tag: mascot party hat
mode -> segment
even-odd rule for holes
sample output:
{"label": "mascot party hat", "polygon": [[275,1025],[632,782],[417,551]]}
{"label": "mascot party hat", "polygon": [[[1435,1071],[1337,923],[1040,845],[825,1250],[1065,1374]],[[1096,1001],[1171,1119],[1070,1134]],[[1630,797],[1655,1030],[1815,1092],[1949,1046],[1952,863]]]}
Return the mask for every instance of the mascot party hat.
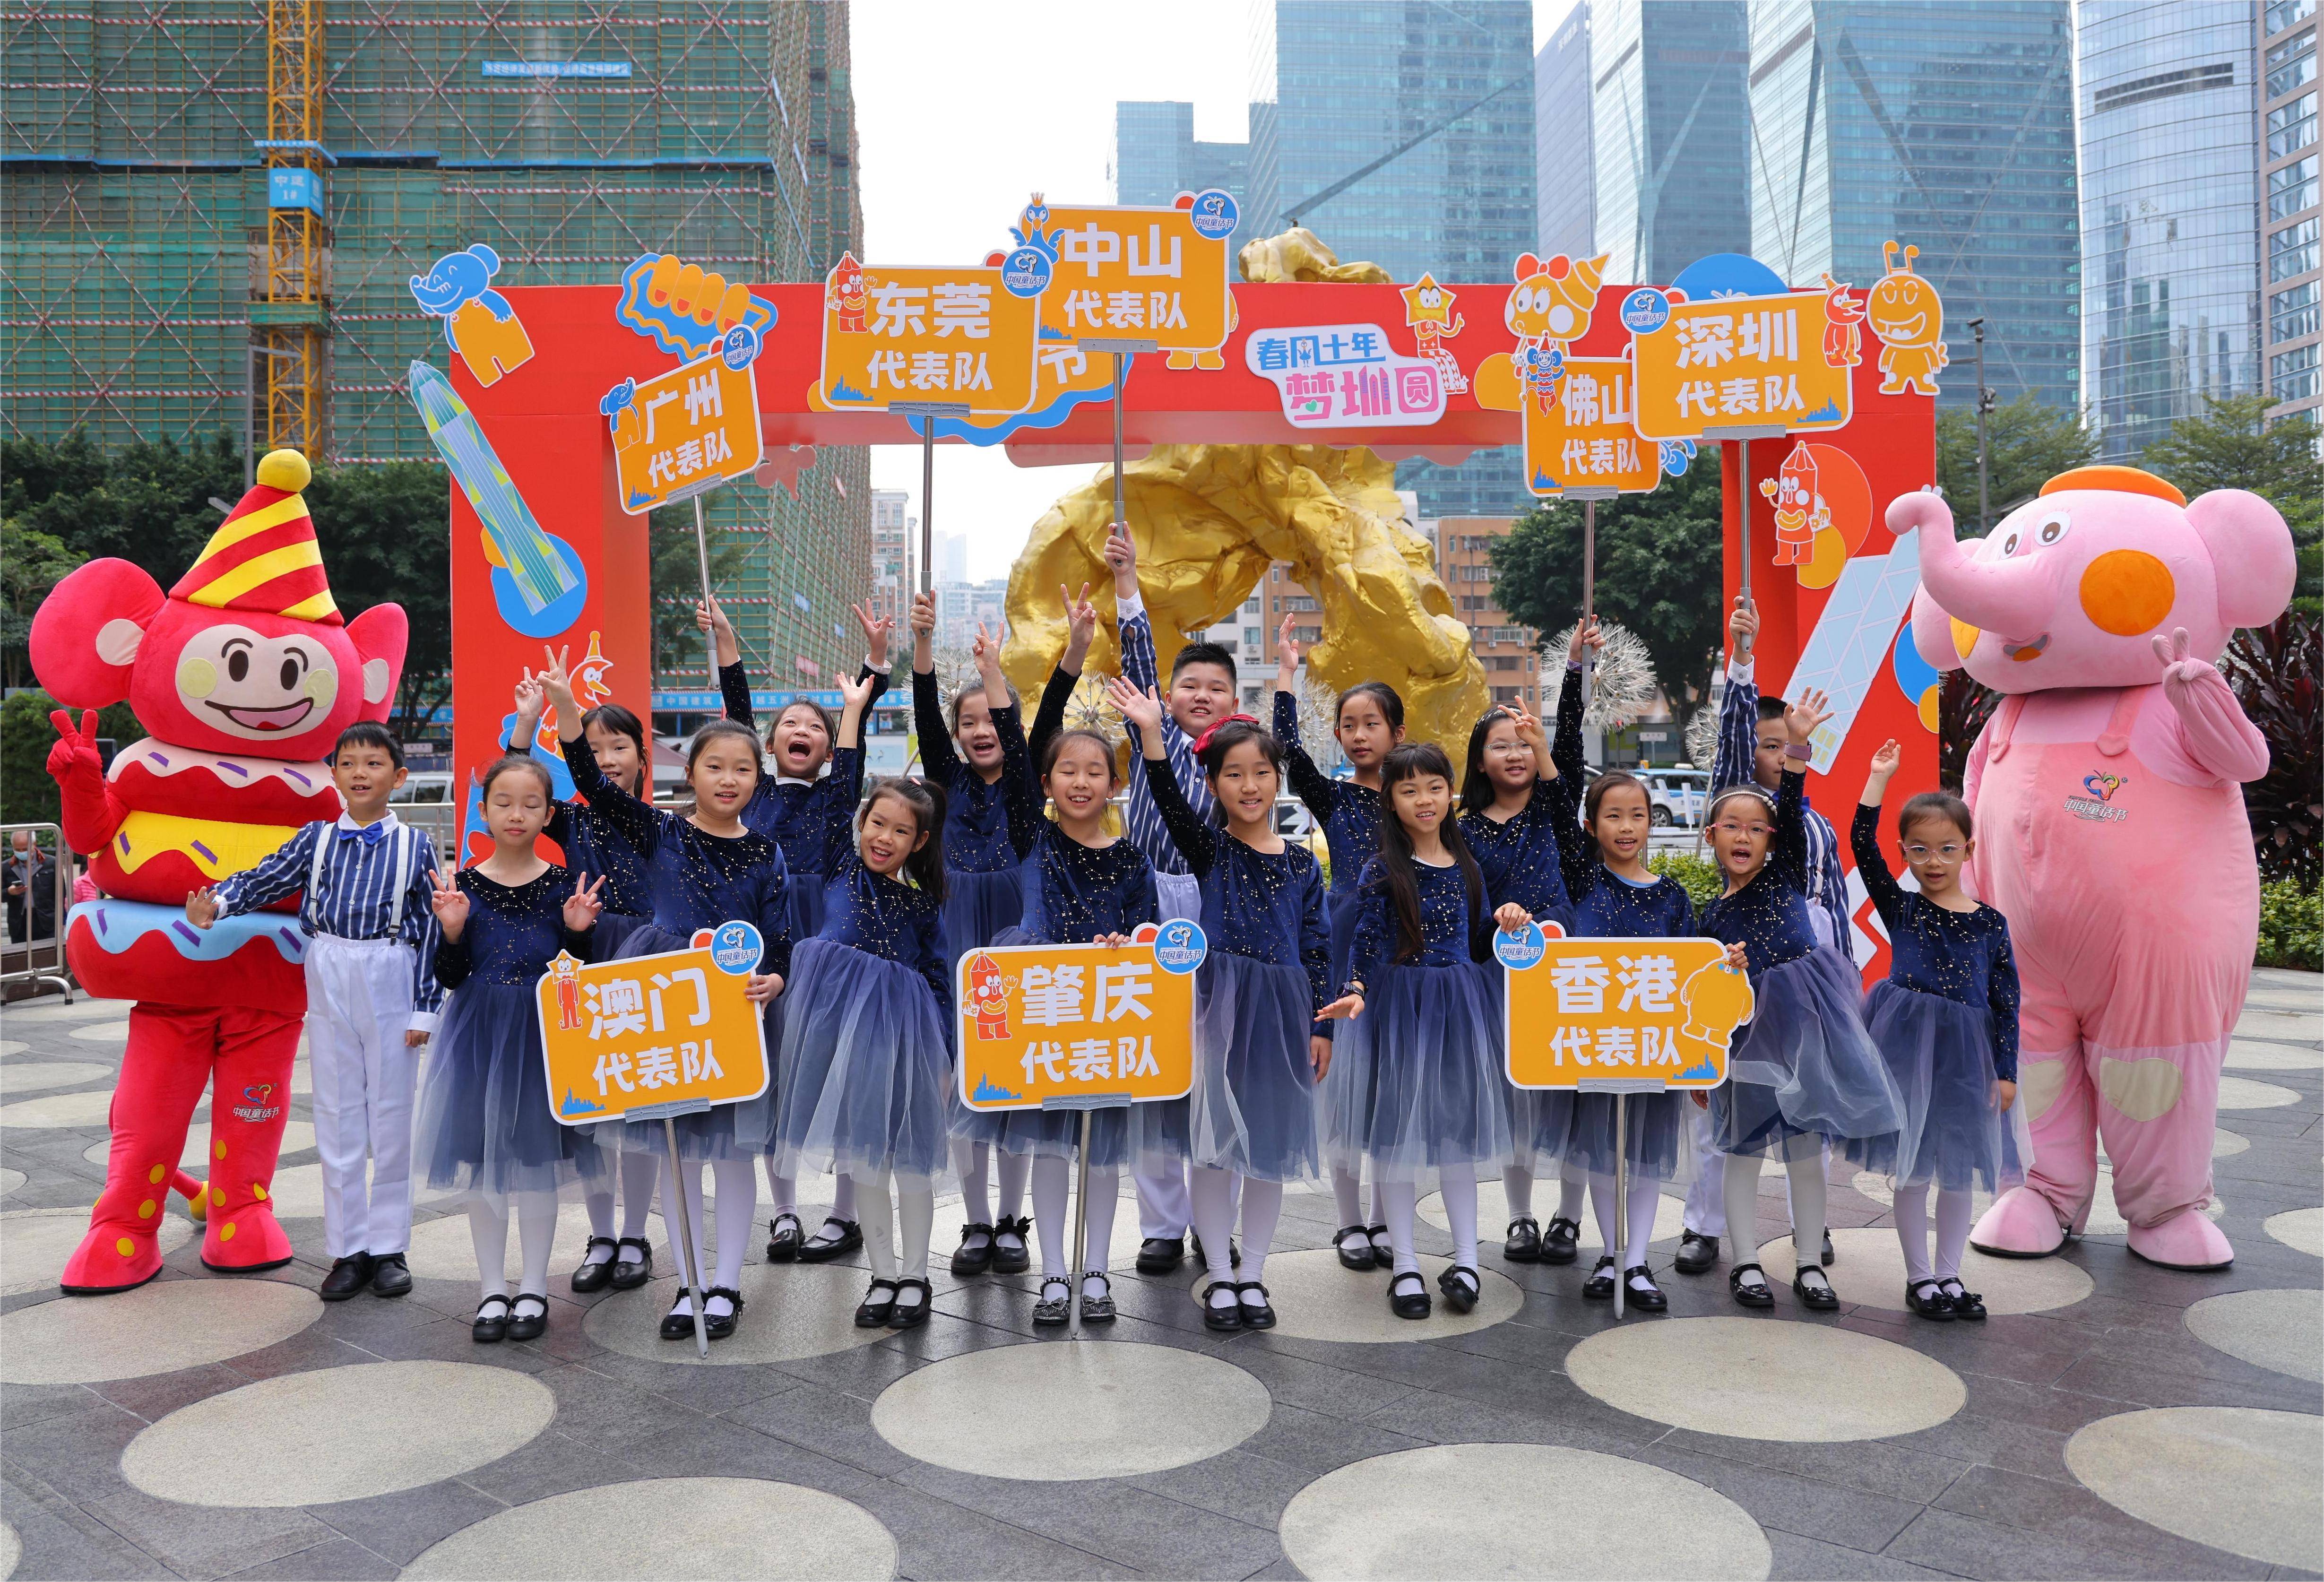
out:
{"label": "mascot party hat", "polygon": [[331,625],[344,624],[326,578],[313,522],[301,494],[312,476],[307,458],[294,449],[271,451],[257,466],[254,483],[219,527],[189,569],[171,590],[171,598],[216,608],[255,611]]}

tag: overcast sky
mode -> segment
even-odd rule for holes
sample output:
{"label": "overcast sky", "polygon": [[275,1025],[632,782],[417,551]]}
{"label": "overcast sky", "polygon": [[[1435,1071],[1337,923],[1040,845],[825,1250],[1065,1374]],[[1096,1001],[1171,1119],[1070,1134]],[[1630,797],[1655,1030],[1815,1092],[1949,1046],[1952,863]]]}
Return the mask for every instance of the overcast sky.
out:
{"label": "overcast sky", "polygon": [[[1249,0],[1131,0],[999,6],[926,0],[860,0],[851,8],[853,79],[861,153],[867,260],[902,265],[969,261],[1006,242],[1006,230],[1034,189],[1056,201],[1110,202],[1109,162],[1116,100],[1191,100],[1197,140],[1240,141],[1247,135]],[[936,451],[936,528],[967,533],[970,578],[1002,578],[1047,504],[1089,476],[1090,467],[1017,468],[1000,449],[941,444]],[[919,514],[920,458],[918,447],[873,447],[873,486],[908,490]],[[1536,0],[1536,48],[1569,8],[1572,0]]]}

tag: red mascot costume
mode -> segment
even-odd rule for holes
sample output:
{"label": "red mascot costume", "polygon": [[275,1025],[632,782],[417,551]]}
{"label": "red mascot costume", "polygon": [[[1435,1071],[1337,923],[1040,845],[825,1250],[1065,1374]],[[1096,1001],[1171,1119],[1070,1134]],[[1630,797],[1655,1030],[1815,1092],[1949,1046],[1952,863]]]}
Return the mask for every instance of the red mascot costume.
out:
{"label": "red mascot costume", "polygon": [[[95,995],[134,999],[127,1048],[109,1119],[112,1135],[106,1185],[60,1282],[69,1295],[102,1294],[138,1287],[161,1270],[156,1234],[170,1189],[187,1191],[207,1220],[202,1262],[226,1272],[269,1269],[289,1262],[292,1248],[269,1202],[306,998],[297,902],[197,930],[182,915],[189,892],[257,864],[308,821],[337,819],[342,809],[325,759],[347,725],[388,717],[408,640],[402,608],[378,605],[346,623],[332,598],[303,490],[311,474],[298,451],[278,450],[258,464],[255,483],[168,596],[142,569],[118,559],[95,560],[67,577],[39,608],[29,634],[38,680],[64,704],[90,710],[126,698],[152,736],[123,750],[106,773],[95,738],[95,714],[53,716],[60,735],[47,765],[60,785],[66,844],[93,856],[92,874],[104,898],[74,907],[67,929],[67,958],[78,982]],[[189,1120],[207,1087],[213,1092],[208,1185],[205,1189],[178,1170]]]}

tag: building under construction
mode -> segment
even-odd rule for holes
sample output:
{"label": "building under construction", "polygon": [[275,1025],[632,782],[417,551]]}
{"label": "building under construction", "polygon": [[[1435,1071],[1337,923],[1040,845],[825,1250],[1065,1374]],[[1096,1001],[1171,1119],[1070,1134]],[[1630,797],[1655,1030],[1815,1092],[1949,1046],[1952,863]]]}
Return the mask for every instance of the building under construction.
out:
{"label": "building under construction", "polygon": [[[0,388],[8,431],[55,440],[80,429],[103,446],[253,430],[259,449],[290,444],[340,465],[435,456],[403,375],[414,357],[443,363],[442,321],[423,315],[406,283],[443,252],[482,242],[499,253],[502,284],[609,283],[641,253],[671,251],[735,280],[818,279],[844,250],[862,247],[846,5],[794,0],[0,0],[5,27],[5,232],[0,234]],[[740,483],[705,501],[713,526],[747,536],[744,569],[722,589],[755,668],[781,686],[851,668],[861,645],[841,606],[863,596],[871,572],[869,458],[862,449],[827,449],[791,496]]]}

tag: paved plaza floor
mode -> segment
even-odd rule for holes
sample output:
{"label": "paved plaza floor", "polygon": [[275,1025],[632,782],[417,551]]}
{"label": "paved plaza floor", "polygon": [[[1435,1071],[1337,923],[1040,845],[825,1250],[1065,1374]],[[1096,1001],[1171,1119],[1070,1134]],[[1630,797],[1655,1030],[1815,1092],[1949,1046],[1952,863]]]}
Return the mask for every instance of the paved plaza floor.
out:
{"label": "paved plaza floor", "polygon": [[[742,1328],[704,1363],[654,1334],[669,1287],[574,1299],[565,1286],[586,1231],[577,1201],[563,1211],[549,1333],[535,1344],[474,1345],[475,1272],[465,1215],[423,1192],[408,1299],[322,1304],[321,1189],[303,1064],[275,1194],[299,1259],[260,1277],[214,1276],[174,1199],[163,1277],[124,1297],[64,1300],[54,1284],[103,1181],[107,1100],[127,1028],[121,1003],[42,1000],[0,1013],[0,1577],[2272,1577],[2324,1570],[2324,979],[2259,973],[2219,1098],[2216,1211],[2238,1255],[2225,1273],[2177,1274],[2133,1259],[2104,1185],[2087,1236],[2052,1261],[1969,1260],[1990,1321],[1938,1326],[1908,1316],[1883,1184],[1834,1167],[1838,1314],[1735,1308],[1722,1274],[1673,1274],[1679,1206],[1666,1201],[1654,1258],[1671,1312],[1624,1320],[1581,1295],[1596,1235],[1576,1267],[1503,1264],[1498,1185],[1484,1185],[1486,1295],[1475,1313],[1402,1323],[1388,1314],[1382,1278],[1338,1268],[1329,1195],[1293,1193],[1268,1272],[1281,1328],[1222,1338],[1203,1329],[1191,1265],[1169,1280],[1116,1275],[1120,1322],[1079,1343],[1031,1326],[1032,1276],[954,1281],[943,1272],[962,1214],[939,1204],[933,1320],[912,1333],[853,1328],[862,1266],[747,1266]],[[1779,1285],[1791,1267],[1781,1175],[1766,1176],[1758,1230]],[[1439,1206],[1425,1201],[1422,1250],[1432,1272],[1450,1247]],[[1117,1223],[1117,1268],[1127,1269],[1138,1224],[1126,1200]]]}

